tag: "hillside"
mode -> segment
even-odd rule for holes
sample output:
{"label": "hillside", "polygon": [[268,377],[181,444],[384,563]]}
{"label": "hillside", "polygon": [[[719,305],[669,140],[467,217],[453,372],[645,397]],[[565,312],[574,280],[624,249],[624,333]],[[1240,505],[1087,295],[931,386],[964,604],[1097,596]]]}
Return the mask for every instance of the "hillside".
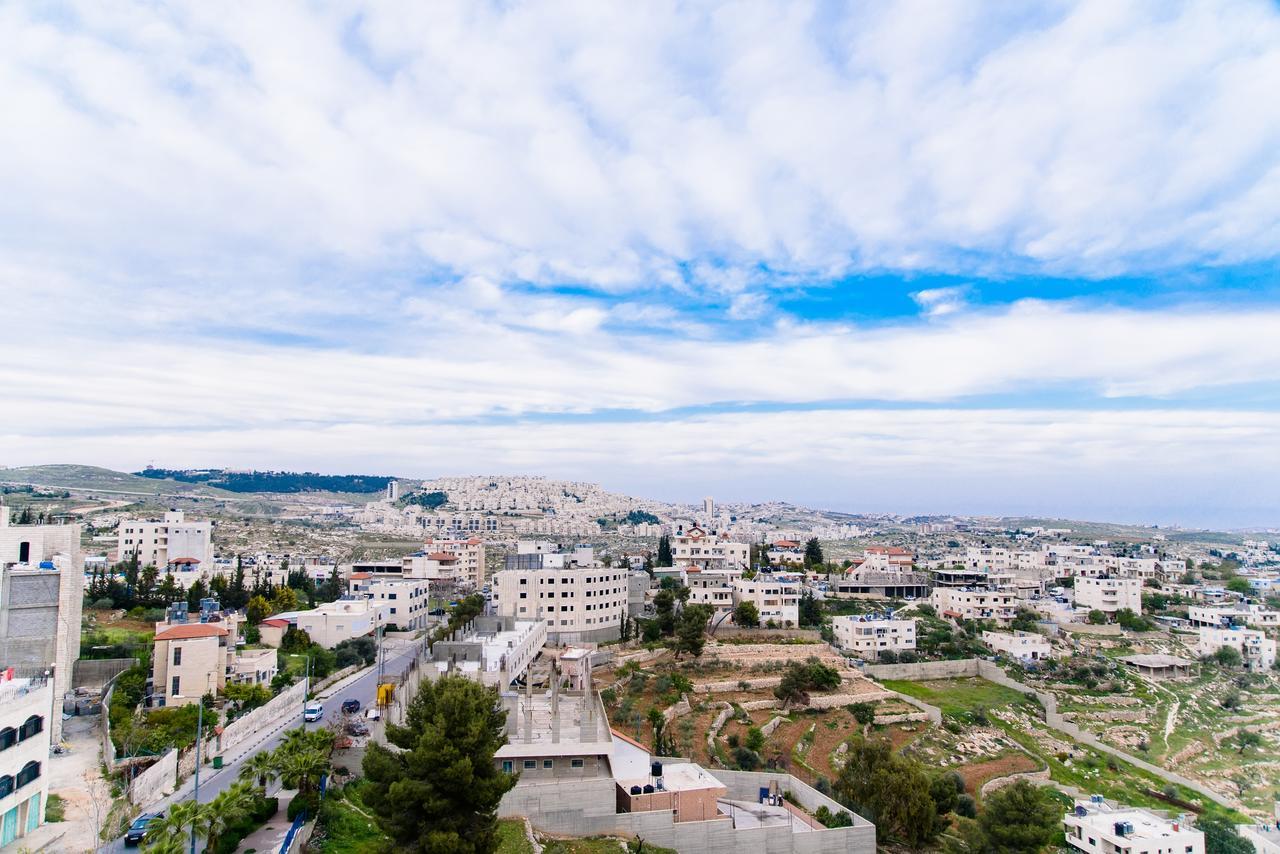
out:
{"label": "hillside", "polygon": [[170,480],[145,478],[96,466],[56,464],[8,468],[0,468],[0,482],[62,488],[70,490],[126,495],[143,495],[147,496],[174,495],[219,498],[237,498],[233,493],[200,484],[181,483]]}

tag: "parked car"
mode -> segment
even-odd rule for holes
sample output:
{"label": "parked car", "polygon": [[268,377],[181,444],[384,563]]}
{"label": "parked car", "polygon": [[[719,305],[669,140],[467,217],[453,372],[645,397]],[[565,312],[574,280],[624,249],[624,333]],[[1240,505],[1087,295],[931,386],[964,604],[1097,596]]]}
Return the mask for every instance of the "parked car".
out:
{"label": "parked car", "polygon": [[343,701],[341,708],[343,713],[352,714],[359,712],[361,705],[360,700],[352,698]]}
{"label": "parked car", "polygon": [[346,725],[346,732],[351,735],[356,736],[365,736],[369,734],[369,728],[365,723],[359,720],[354,720]]}
{"label": "parked car", "polygon": [[365,717],[367,720],[374,721],[380,720],[381,715],[379,710],[375,707],[369,707],[365,713]]}
{"label": "parked car", "polygon": [[323,717],[324,709],[322,704],[317,702],[307,704],[304,708],[304,722],[313,722],[318,721]]}
{"label": "parked car", "polygon": [[152,822],[163,817],[164,812],[158,812],[154,813],[145,813],[139,816],[130,826],[125,836],[125,842],[126,846],[135,846],[141,843],[145,838],[148,825]]}

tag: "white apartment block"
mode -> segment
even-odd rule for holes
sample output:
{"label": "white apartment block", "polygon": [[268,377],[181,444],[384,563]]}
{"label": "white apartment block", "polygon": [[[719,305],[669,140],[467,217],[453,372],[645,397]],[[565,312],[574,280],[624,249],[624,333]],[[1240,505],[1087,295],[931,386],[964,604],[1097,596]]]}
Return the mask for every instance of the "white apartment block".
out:
{"label": "white apartment block", "polygon": [[744,601],[751,601],[757,608],[761,625],[765,625],[771,622],[780,627],[794,627],[799,625],[799,602],[802,592],[802,585],[794,581],[786,581],[766,575],[760,575],[750,580],[740,578],[733,583],[734,591],[734,605]]}
{"label": "white apartment block", "polygon": [[423,551],[429,553],[446,553],[454,556],[455,560],[454,570],[462,580],[467,580],[478,586],[482,585],[485,579],[486,553],[483,541],[475,536],[467,539],[429,539],[425,541]]}
{"label": "white apartment block", "polygon": [[992,651],[1023,662],[1038,661],[1050,658],[1052,654],[1052,646],[1046,637],[1033,632],[1016,631],[1009,633],[1003,632],[983,631],[982,642]]}
{"label": "white apartment block", "polygon": [[4,846],[28,834],[43,824],[48,793],[47,765],[50,755],[52,727],[53,685],[42,677],[33,679],[22,678],[0,681],[0,846]]}
{"label": "white apartment block", "polygon": [[546,623],[549,643],[556,645],[614,640],[620,637],[622,615],[627,610],[629,593],[629,569],[605,567],[596,562],[590,548],[580,548],[571,553],[525,552],[507,556],[506,567],[490,578],[493,605],[497,614],[523,620],[542,620]]}
{"label": "white apartment block", "polygon": [[389,608],[387,603],[364,598],[353,598],[345,597],[336,601],[322,604],[311,610],[296,612],[296,627],[306,632],[311,640],[329,649],[346,640],[373,635],[378,628],[385,626],[388,622]]}
{"label": "white apartment block", "polygon": [[415,631],[426,627],[428,620],[430,583],[428,579],[411,578],[361,573],[352,573],[349,582],[349,593],[354,597],[361,597],[387,605],[386,621],[388,628],[393,626],[400,631]]}
{"label": "white apartment block", "polygon": [[862,559],[854,561],[855,567],[861,569],[887,571],[911,571],[915,558],[913,553],[908,550],[895,547],[884,547],[874,546],[864,549]]}
{"label": "white apartment block", "polygon": [[1089,577],[1076,577],[1074,584],[1074,599],[1076,606],[1090,610],[1098,610],[1111,617],[1121,610],[1128,609],[1135,614],[1140,614],[1142,609],[1141,597],[1143,585],[1142,580],[1137,578]]}
{"label": "white apartment block", "polygon": [[183,511],[169,511],[159,520],[121,519],[118,528],[118,560],[125,561],[135,554],[141,565],[154,565],[161,569],[180,557],[194,559],[203,567],[213,567],[213,556],[211,542],[212,523],[208,521],[186,521]]}
{"label": "white apartment block", "polygon": [[719,570],[705,570],[689,569],[684,574],[686,586],[690,588],[689,604],[707,605],[712,610],[712,619],[731,612],[735,606],[736,584],[741,581],[743,573],[742,569],[732,568]]}
{"label": "white apartment block", "polygon": [[1148,810],[1137,808],[1113,807],[1105,803],[1079,801],[1073,811],[1064,816],[1063,825],[1068,845],[1088,854],[1205,854],[1204,833],[1179,820],[1166,818]]}
{"label": "white apartment block", "polygon": [[1257,628],[1272,628],[1280,626],[1280,612],[1255,604],[1242,604],[1235,606],[1213,606],[1193,605],[1188,607],[1188,617],[1192,627],[1229,627],[1233,625],[1245,625]]}
{"label": "white apartment block", "polygon": [[697,525],[678,532],[671,537],[671,548],[674,567],[712,570],[746,566],[749,562],[750,544],[730,541],[726,536],[709,533]]}
{"label": "white apartment block", "polygon": [[939,615],[957,620],[992,620],[1006,625],[1015,617],[1019,600],[1012,587],[935,587],[930,593],[930,602]]}
{"label": "white apartment block", "polygon": [[1256,673],[1268,670],[1275,665],[1277,643],[1260,630],[1232,627],[1234,628],[1199,628],[1199,641],[1196,648],[1197,654],[1203,656],[1212,655],[1222,648],[1230,646],[1240,651],[1245,668]]}
{"label": "white apartment block", "polygon": [[[0,665],[14,667],[32,675],[53,669],[53,695],[60,697],[72,689],[73,664],[78,657],[84,580],[79,525],[11,525],[9,508],[0,503]],[[54,740],[60,740],[62,721],[59,714],[48,723]]]}
{"label": "white apartment block", "polygon": [[913,651],[916,647],[916,618],[897,619],[887,615],[852,615],[834,617],[832,621],[833,632],[837,644],[840,648],[869,661],[875,661],[882,651]]}

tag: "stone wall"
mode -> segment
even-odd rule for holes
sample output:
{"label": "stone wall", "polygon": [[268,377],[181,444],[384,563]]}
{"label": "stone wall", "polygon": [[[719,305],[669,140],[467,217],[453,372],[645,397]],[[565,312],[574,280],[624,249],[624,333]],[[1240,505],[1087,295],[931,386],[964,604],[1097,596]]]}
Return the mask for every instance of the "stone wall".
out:
{"label": "stone wall", "polygon": [[135,777],[129,785],[129,799],[134,806],[143,809],[161,800],[175,790],[178,772],[178,750],[170,749],[153,765]]}
{"label": "stone wall", "polygon": [[218,754],[230,752],[263,733],[274,729],[289,718],[301,716],[303,699],[307,690],[307,682],[304,678],[262,706],[249,712],[225,727],[215,742],[214,752]]}
{"label": "stone wall", "polygon": [[979,675],[978,666],[979,659],[970,658],[956,660],[890,664],[870,664],[865,666],[862,672],[867,676],[878,679],[919,680],[970,677]]}
{"label": "stone wall", "polygon": [[759,641],[793,639],[800,639],[818,642],[822,640],[820,631],[808,629],[789,629],[745,628],[722,626],[714,631],[714,637],[721,640],[736,638],[745,638]]}
{"label": "stone wall", "polygon": [[138,658],[123,658],[121,659],[78,659],[74,662],[72,682],[73,686],[101,690],[106,683],[122,672],[138,664]]}

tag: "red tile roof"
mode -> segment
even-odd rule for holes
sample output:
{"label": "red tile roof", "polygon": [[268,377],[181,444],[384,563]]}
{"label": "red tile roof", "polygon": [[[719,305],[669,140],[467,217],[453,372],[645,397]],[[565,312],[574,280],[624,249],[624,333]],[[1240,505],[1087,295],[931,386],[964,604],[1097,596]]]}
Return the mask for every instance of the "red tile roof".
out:
{"label": "red tile roof", "polygon": [[195,564],[199,564],[200,560],[190,557],[180,557],[169,560],[169,564],[182,564],[186,565]]}
{"label": "red tile roof", "polygon": [[457,561],[457,556],[453,554],[442,552],[434,552],[427,555],[429,559],[437,561]]}
{"label": "red tile roof", "polygon": [[156,634],[155,640],[174,640],[224,636],[228,634],[227,630],[210,624],[190,624],[188,625],[175,625]]}
{"label": "red tile roof", "polygon": [[261,625],[266,625],[276,627],[287,628],[290,624],[288,621],[283,619],[274,618],[262,621]]}

